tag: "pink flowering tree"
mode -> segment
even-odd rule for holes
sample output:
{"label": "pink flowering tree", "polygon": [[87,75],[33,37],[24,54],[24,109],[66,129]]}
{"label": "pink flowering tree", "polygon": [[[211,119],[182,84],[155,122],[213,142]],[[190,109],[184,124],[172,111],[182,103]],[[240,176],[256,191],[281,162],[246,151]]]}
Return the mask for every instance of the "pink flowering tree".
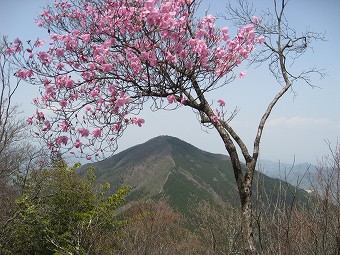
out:
{"label": "pink flowering tree", "polygon": [[[105,151],[115,151],[117,139],[128,125],[132,124],[142,126],[145,121],[137,115],[147,99],[155,100],[154,107],[158,108],[171,107],[175,108],[181,105],[191,107],[204,116],[204,122],[214,125],[224,116],[220,110],[214,110],[205,96],[234,77],[233,69],[249,56],[257,43],[263,42],[263,37],[255,37],[254,24],[248,24],[239,30],[237,35],[231,38],[227,28],[216,28],[215,17],[208,15],[199,20],[194,17],[197,5],[192,1],[185,0],[175,1],[93,1],[55,2],[54,6],[50,6],[37,18],[37,24],[48,29],[51,41],[46,43],[40,39],[25,45],[18,39],[8,48],[8,53],[16,53],[22,57],[17,60],[21,67],[17,72],[17,76],[29,82],[42,85],[41,95],[33,101],[38,107],[36,114],[27,120],[28,124],[36,126],[36,134],[46,140],[50,149],[82,155],[88,158],[103,156]],[[166,98],[163,102],[158,98]],[[241,71],[240,78],[245,74]],[[220,101],[219,106],[225,106]]]}
{"label": "pink flowering tree", "polygon": [[[251,199],[254,170],[258,158],[260,142],[264,125],[272,109],[281,96],[289,89],[290,83],[274,97],[260,121],[253,148],[251,153],[231,126],[230,119],[234,117],[233,113],[228,114],[224,100],[220,98],[211,98],[211,92],[223,86],[237,77],[241,78],[247,73],[236,69],[240,63],[250,56],[257,44],[266,43],[264,37],[255,32],[257,27],[262,28],[259,18],[252,16],[232,37],[226,27],[218,28],[215,23],[216,18],[210,14],[200,18],[195,16],[198,5],[194,0],[71,0],[67,1],[56,1],[53,6],[48,6],[37,19],[37,25],[46,28],[50,36],[50,42],[45,42],[39,39],[25,44],[18,39],[8,46],[7,53],[16,56],[17,76],[33,84],[41,85],[41,94],[33,100],[38,109],[26,122],[34,127],[36,135],[42,137],[52,151],[59,151],[83,156],[90,160],[104,155],[105,151],[115,151],[117,144],[117,140],[129,125],[143,126],[144,120],[139,113],[146,101],[153,100],[152,107],[156,109],[165,108],[190,107],[198,114],[201,123],[217,130],[230,156],[239,193],[243,218],[244,248],[247,254],[256,254],[252,220],[252,203]],[[285,56],[278,40],[279,49],[269,49],[279,62]],[[246,171],[242,173],[240,155],[246,161]],[[284,62],[280,70],[285,71]],[[239,147],[241,155],[236,151]]]}

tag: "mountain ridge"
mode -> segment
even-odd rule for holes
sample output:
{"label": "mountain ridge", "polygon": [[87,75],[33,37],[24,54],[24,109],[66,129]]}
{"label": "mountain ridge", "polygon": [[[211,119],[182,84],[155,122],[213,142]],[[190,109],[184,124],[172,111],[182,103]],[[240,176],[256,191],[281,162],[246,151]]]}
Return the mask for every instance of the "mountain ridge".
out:
{"label": "mountain ridge", "polygon": [[[82,171],[88,166],[92,166],[96,169],[95,173],[98,183],[109,182],[111,187],[109,192],[113,192],[121,186],[125,184],[131,185],[132,189],[127,199],[128,201],[145,200],[149,198],[160,199],[158,198],[167,197],[171,206],[183,213],[187,213],[189,201],[196,201],[205,200],[211,203],[217,203],[220,201],[235,204],[239,202],[237,189],[230,158],[225,155],[212,153],[199,149],[192,145],[184,141],[174,137],[168,136],[159,136],[149,140],[142,144],[137,145],[114,155],[103,161],[83,166]],[[273,199],[275,187],[281,187],[280,181],[257,172],[255,179],[263,179],[262,185],[272,193]],[[256,187],[257,180],[254,185]]]}
{"label": "mountain ridge", "polygon": [[317,169],[318,167],[314,165],[307,162],[299,163],[287,163],[279,161],[262,160],[261,158],[258,163],[258,167],[256,167],[266,175],[272,178],[280,179],[286,181],[292,185],[297,187],[297,185],[301,188],[306,190],[311,188],[311,183],[316,177]]}

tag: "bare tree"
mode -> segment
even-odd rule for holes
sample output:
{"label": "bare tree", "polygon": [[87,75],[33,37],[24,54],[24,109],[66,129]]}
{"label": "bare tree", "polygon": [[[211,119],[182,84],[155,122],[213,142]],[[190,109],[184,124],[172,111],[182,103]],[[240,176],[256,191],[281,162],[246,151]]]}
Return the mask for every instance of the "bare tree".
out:
{"label": "bare tree", "polygon": [[242,245],[241,217],[239,208],[230,204],[221,201],[217,204],[213,205],[205,201],[201,201],[199,202],[192,202],[190,209],[189,223],[195,234],[204,248],[204,254],[241,254],[244,249]]}
{"label": "bare tree", "polygon": [[[269,10],[263,12],[259,18],[263,21],[256,24],[256,32],[265,37],[264,47],[253,54],[250,63],[258,65],[268,63],[270,72],[281,86],[281,90],[277,93],[269,104],[260,121],[254,141],[253,151],[252,155],[248,153],[247,149],[237,136],[233,137],[241,149],[244,158],[247,166],[246,174],[236,177],[239,183],[239,190],[242,206],[251,211],[251,192],[253,176],[256,163],[258,158],[260,141],[262,137],[264,127],[273,109],[282,96],[289,91],[294,91],[294,84],[304,82],[314,88],[312,81],[313,76],[325,77],[323,71],[314,67],[307,70],[300,71],[294,66],[295,61],[305,53],[311,46],[312,41],[324,40],[324,34],[307,31],[299,34],[294,28],[289,25],[285,15],[288,1],[283,0],[279,1],[273,0],[274,6],[273,11]],[[247,23],[254,19],[255,9],[248,1],[238,0],[238,7],[233,6],[229,1],[226,8],[228,15],[226,18],[238,25]],[[247,209],[243,209],[244,220],[249,226],[243,230],[247,232],[246,247],[250,248],[246,251],[250,254],[256,253],[256,249],[253,234],[252,222],[250,218],[251,212],[246,213]]]}
{"label": "bare tree", "polygon": [[7,238],[11,235],[12,230],[10,224],[16,216],[17,210],[17,206],[15,202],[16,198],[22,194],[29,172],[38,167],[39,163],[43,156],[43,151],[37,149],[27,137],[27,135],[24,121],[20,117],[20,109],[19,105],[15,103],[14,97],[18,92],[20,80],[13,75],[15,69],[12,69],[10,55],[6,54],[5,38],[1,38],[0,41],[0,213],[0,249],[2,244],[6,243]]}
{"label": "bare tree", "polygon": [[339,213],[340,209],[339,200],[339,147],[337,144],[333,150],[329,145],[330,151],[330,155],[323,157],[318,164],[316,173],[312,175],[310,181],[312,189],[307,192],[299,188],[299,182],[297,182],[297,187],[293,188],[288,185],[281,185],[276,188],[279,195],[276,200],[265,199],[270,195],[271,190],[265,190],[261,182],[258,186],[257,194],[261,194],[256,199],[256,208],[253,213],[256,224],[255,228],[261,254],[290,254],[294,255],[303,254],[317,254],[338,255],[340,252],[339,240],[340,236],[340,222]]}
{"label": "bare tree", "polygon": [[312,193],[312,197],[315,202],[313,221],[317,225],[311,231],[315,239],[318,240],[315,244],[313,248],[317,251],[324,254],[340,254],[340,175],[340,146],[338,142],[333,149],[329,141],[327,142],[329,150],[329,155],[324,156],[318,163],[316,175],[311,179]]}
{"label": "bare tree", "polygon": [[18,120],[18,106],[13,103],[13,99],[14,95],[18,88],[20,80],[17,78],[15,82],[11,81],[11,77],[12,71],[9,62],[9,56],[5,54],[6,47],[4,41],[0,40],[0,81],[1,85],[0,90],[0,174],[2,182],[6,182],[9,176],[13,171],[12,166],[15,167],[14,162],[8,162],[11,151],[16,144],[22,139],[23,124],[24,123]]}
{"label": "bare tree", "polygon": [[181,254],[203,254],[201,245],[185,227],[185,222],[182,216],[177,212],[172,209],[165,199],[158,201],[149,200],[134,204],[124,213],[128,218],[127,224],[117,232],[114,238],[116,252],[119,254],[142,254],[146,255],[157,254],[161,255],[166,254],[170,255]]}

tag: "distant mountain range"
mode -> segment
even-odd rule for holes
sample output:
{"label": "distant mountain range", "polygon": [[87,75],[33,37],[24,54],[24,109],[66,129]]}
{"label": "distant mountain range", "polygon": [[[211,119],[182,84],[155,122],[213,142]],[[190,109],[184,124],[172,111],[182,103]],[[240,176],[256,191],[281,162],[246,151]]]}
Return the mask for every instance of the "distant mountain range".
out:
{"label": "distant mountain range", "polygon": [[264,174],[270,177],[286,181],[294,186],[297,186],[303,189],[307,190],[311,190],[311,182],[315,177],[317,170],[317,166],[307,163],[299,163],[295,164],[295,163],[290,164],[281,162],[279,161],[275,162],[267,160],[260,160],[258,164],[258,170]]}
{"label": "distant mountain range", "polygon": [[[139,145],[137,145],[119,153],[103,161],[91,164],[84,165],[80,170],[83,174],[89,165],[95,168],[96,182],[101,183],[110,182],[110,191],[113,192],[122,185],[128,184],[133,187],[127,199],[129,201],[144,200],[150,198],[158,199],[163,197],[167,197],[171,206],[175,209],[185,214],[188,209],[188,205],[190,201],[197,201],[204,200],[215,203],[222,201],[234,204],[238,204],[239,199],[233,172],[229,156],[214,154],[199,149],[177,138],[166,136],[159,136]],[[272,178],[260,172],[256,173],[254,192],[254,200],[256,197],[256,189],[261,186],[261,192],[265,191],[265,199],[275,200],[280,193],[279,188],[285,187],[289,190],[293,191],[294,187],[287,182],[277,179]],[[303,190],[298,190],[297,194],[300,199],[304,199],[308,194]],[[287,192],[287,200],[291,200],[294,195]]]}

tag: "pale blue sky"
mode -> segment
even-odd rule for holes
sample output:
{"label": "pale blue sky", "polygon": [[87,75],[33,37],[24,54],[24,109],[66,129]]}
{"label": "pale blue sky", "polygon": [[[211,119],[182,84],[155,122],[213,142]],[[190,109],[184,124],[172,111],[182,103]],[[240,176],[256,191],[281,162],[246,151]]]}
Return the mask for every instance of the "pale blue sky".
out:
{"label": "pale blue sky", "polygon": [[[265,128],[261,148],[261,158],[266,159],[291,163],[295,157],[297,162],[308,162],[315,163],[316,159],[328,153],[327,146],[324,140],[329,140],[334,146],[340,136],[340,73],[339,69],[340,51],[339,47],[340,37],[340,0],[290,0],[287,10],[287,16],[290,25],[298,30],[308,27],[313,31],[326,32],[326,42],[320,42],[315,44],[311,53],[303,57],[299,63],[299,67],[304,68],[315,66],[326,69],[328,76],[322,81],[316,79],[314,83],[321,89],[313,89],[303,84],[299,84],[295,87],[296,97],[291,93],[285,95],[274,110]],[[172,112],[168,111],[151,112],[146,110],[140,114],[146,121],[145,125],[141,128],[134,126],[129,128],[119,142],[120,150],[143,142],[157,135],[173,135],[209,152],[225,154],[225,149],[217,133],[212,130],[204,132],[190,109],[183,108]],[[238,106],[242,109],[232,122],[233,126],[251,148],[258,123],[267,105],[279,88],[265,67],[257,69],[249,69],[245,78],[241,80],[238,79],[213,95],[212,99],[223,98],[231,109]],[[19,37],[24,40],[40,37],[46,38],[48,33],[34,24],[34,19],[41,11],[47,0],[0,0],[0,35],[7,35],[11,38]],[[23,83],[16,97],[17,102],[21,104],[25,114],[30,115],[36,110],[31,104],[31,99],[37,95],[37,89]],[[209,13],[214,14],[224,12],[224,1],[208,0],[202,0],[204,6],[210,5]],[[271,8],[272,0],[254,1],[256,10]],[[232,27],[227,22],[224,26]]]}

